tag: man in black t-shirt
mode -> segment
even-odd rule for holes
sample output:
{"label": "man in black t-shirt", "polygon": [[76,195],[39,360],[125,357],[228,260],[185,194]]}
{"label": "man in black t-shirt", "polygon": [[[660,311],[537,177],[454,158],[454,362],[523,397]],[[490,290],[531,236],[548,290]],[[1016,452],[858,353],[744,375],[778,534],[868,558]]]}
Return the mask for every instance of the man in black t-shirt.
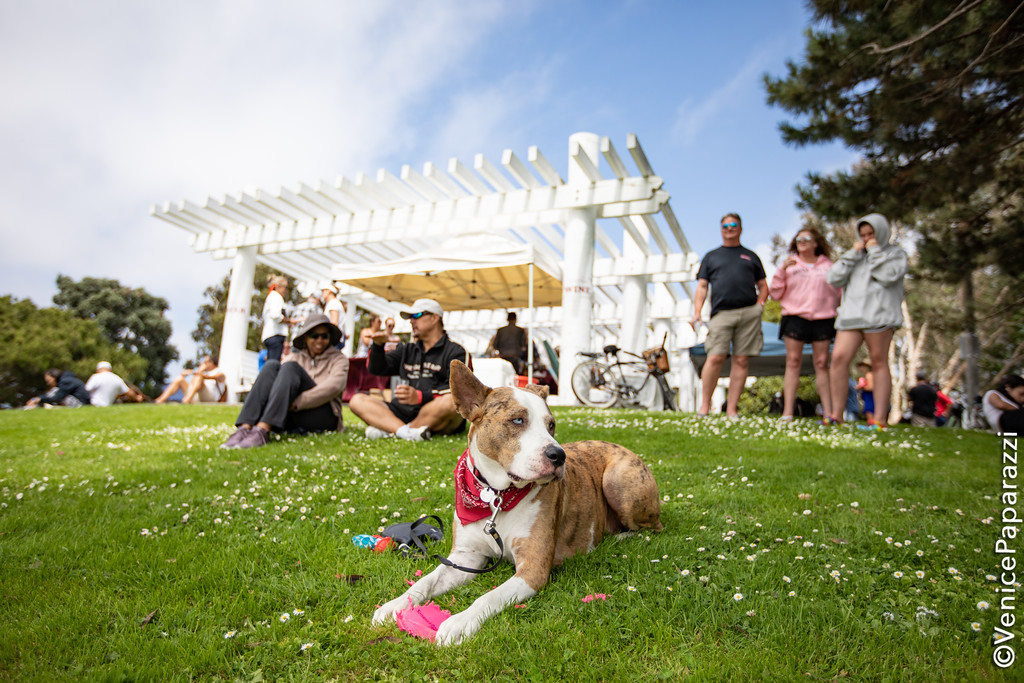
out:
{"label": "man in black t-shirt", "polygon": [[527,334],[525,330],[517,325],[517,313],[509,312],[507,316],[507,325],[498,329],[493,339],[493,346],[500,358],[507,360],[513,365],[517,374],[521,375],[525,374],[527,351]]}
{"label": "man in black t-shirt", "polygon": [[702,401],[698,414],[705,415],[709,414],[711,401],[724,362],[731,352],[732,359],[726,410],[727,416],[736,417],[738,400],[747,379],[750,355],[759,355],[763,346],[763,336],[761,330],[761,314],[768,292],[765,272],[759,257],[752,251],[740,245],[742,226],[738,213],[728,213],[720,220],[723,246],[709,252],[702,261],[698,274],[698,285],[694,300],[694,314],[690,324],[696,331],[702,322],[702,310],[710,285],[712,306],[705,346],[707,357],[701,373]]}
{"label": "man in black t-shirt", "polygon": [[442,320],[443,310],[433,299],[421,299],[414,302],[411,311],[401,313],[402,317],[410,320],[415,341],[399,344],[392,350],[385,352],[388,333],[382,329],[374,334],[369,349],[367,368],[372,375],[399,376],[399,382],[388,404],[367,394],[355,394],[350,398],[349,408],[367,424],[365,435],[372,439],[394,436],[413,441],[429,440],[431,434],[451,434],[461,429],[465,422],[454,407],[449,385],[450,364],[453,359],[461,360],[471,367],[468,355],[464,348],[447,337]]}
{"label": "man in black t-shirt", "polygon": [[912,408],[911,423],[916,426],[935,427],[935,410],[937,398],[937,390],[928,381],[928,374],[920,369],[916,374],[917,384],[908,391],[908,397]]}

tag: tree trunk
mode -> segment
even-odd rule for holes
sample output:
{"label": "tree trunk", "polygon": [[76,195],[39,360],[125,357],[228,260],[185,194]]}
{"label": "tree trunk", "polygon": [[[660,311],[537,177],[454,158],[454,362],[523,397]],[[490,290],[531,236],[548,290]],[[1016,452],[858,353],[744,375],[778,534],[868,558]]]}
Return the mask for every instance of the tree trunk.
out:
{"label": "tree trunk", "polygon": [[996,377],[1003,377],[1013,368],[1024,355],[1024,340],[1022,340],[1014,350],[1011,356],[998,372]]}

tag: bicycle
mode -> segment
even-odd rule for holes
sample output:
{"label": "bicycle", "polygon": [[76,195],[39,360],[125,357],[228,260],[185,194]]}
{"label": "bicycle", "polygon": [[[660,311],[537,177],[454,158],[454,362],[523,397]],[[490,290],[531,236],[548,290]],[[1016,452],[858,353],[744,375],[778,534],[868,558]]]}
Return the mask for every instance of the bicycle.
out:
{"label": "bicycle", "polygon": [[[666,377],[669,367],[667,354],[663,346],[649,349],[640,354],[625,351],[614,345],[608,345],[603,348],[605,360],[599,360],[602,354],[595,352],[578,352],[580,356],[588,358],[576,367],[571,376],[572,389],[577,398],[587,407],[609,408],[617,404],[628,406],[639,406],[641,393],[652,378],[661,392],[664,410],[679,411],[675,399]],[[638,384],[626,377],[637,378],[642,374],[644,380]],[[619,358],[619,352],[627,354],[637,360]]]}

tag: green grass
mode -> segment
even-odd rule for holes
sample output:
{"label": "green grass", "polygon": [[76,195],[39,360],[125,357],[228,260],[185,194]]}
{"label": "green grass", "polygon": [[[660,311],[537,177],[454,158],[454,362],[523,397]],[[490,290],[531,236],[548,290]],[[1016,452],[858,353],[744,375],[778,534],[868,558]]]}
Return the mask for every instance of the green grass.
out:
{"label": "green grass", "polygon": [[[376,605],[401,593],[416,570],[429,570],[434,563],[356,549],[350,537],[433,512],[449,522],[452,512],[451,472],[465,437],[439,438],[423,445],[362,439],[359,421],[347,414],[350,434],[278,440],[261,449],[225,452],[216,448],[229,433],[235,407],[147,406],[0,413],[0,680],[570,680],[1020,680],[1019,665],[1000,671],[991,662],[993,628],[999,613],[994,546],[1000,527],[1001,443],[994,435],[896,427],[883,435],[752,417],[738,421],[636,412],[556,409],[559,440],[604,439],[632,447],[651,467],[661,488],[664,532],[608,538],[591,554],[568,560],[538,597],[494,617],[467,644],[448,650],[369,622]],[[513,572],[506,565],[437,600],[444,609],[458,611]]]}

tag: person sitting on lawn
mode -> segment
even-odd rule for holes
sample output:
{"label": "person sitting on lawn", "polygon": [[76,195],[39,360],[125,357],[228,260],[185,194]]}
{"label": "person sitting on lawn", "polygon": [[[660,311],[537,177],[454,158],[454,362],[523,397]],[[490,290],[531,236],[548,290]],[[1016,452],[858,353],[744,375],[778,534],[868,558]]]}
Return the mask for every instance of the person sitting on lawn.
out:
{"label": "person sitting on lawn", "polygon": [[1009,374],[998,380],[996,384],[996,388],[985,393],[982,402],[983,412],[992,429],[1005,433],[1019,433],[1024,430],[1024,383],[1024,379],[1017,375]]}
{"label": "person sitting on lawn", "polygon": [[424,441],[432,434],[453,434],[466,424],[455,408],[449,386],[449,373],[452,360],[458,359],[470,364],[469,355],[462,346],[450,340],[444,329],[441,306],[433,299],[421,299],[414,302],[410,311],[401,313],[402,317],[410,320],[415,341],[399,344],[394,350],[386,352],[383,348],[389,336],[383,329],[373,335],[369,351],[367,368],[370,373],[382,376],[398,376],[399,380],[388,403],[367,394],[355,394],[350,398],[349,407],[367,426],[365,436],[371,439],[394,436],[411,441]]}
{"label": "person sitting on lawn", "polygon": [[85,382],[85,388],[89,392],[91,405],[98,407],[105,407],[111,405],[119,400],[123,402],[142,402],[145,398],[136,388],[129,385],[119,376],[113,372],[111,364],[106,361],[100,361],[96,367],[96,372]]}
{"label": "person sitting on lawn", "polygon": [[83,405],[90,405],[90,397],[84,383],[71,371],[64,371],[54,368],[45,371],[44,380],[50,389],[43,395],[31,398],[26,404],[25,408],[33,408],[42,405],[49,407],[55,406],[72,407],[79,407]]}
{"label": "person sitting on lawn", "polygon": [[201,403],[212,403],[226,400],[226,375],[218,366],[217,357],[209,355],[205,355],[197,369],[184,369],[179,377],[170,383],[154,402],[160,404],[164,403],[179,390],[183,393],[182,403],[187,404],[197,400]]}
{"label": "person sitting on lawn", "polygon": [[266,445],[272,430],[299,434],[343,430],[342,399],[348,376],[349,359],[335,347],[341,338],[341,331],[323,313],[315,313],[306,318],[292,342],[292,351],[283,361],[267,360],[245,400],[235,424],[237,429],[221,447],[226,448],[250,448]]}

